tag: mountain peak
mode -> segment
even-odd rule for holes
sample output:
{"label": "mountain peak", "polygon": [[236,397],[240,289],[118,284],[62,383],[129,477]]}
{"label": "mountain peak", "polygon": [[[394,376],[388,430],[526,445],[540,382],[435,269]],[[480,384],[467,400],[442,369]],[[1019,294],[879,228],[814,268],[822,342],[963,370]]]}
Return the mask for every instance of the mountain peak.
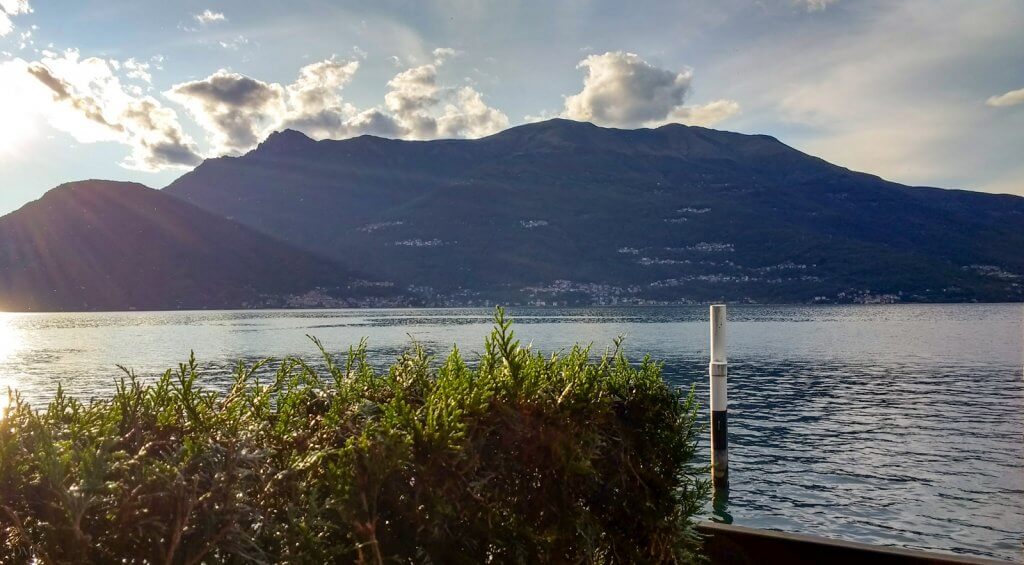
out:
{"label": "mountain peak", "polygon": [[47,192],[52,192],[56,190],[90,191],[109,190],[126,190],[143,189],[150,188],[139,183],[127,181],[119,181],[96,179],[86,179],[84,180],[74,181],[63,183]]}
{"label": "mountain peak", "polygon": [[557,147],[590,145],[602,139],[608,140],[614,130],[596,125],[590,122],[570,120],[563,118],[554,118],[548,120],[524,124],[507,129],[483,139],[518,144],[526,144],[532,146],[550,146]]}
{"label": "mountain peak", "polygon": [[507,134],[511,135],[516,134],[559,131],[565,132],[574,131],[580,132],[591,131],[596,131],[602,129],[607,129],[587,121],[579,121],[563,118],[553,118],[546,120],[527,123],[512,127],[495,134],[491,137],[501,136]]}
{"label": "mountain peak", "polygon": [[199,208],[166,192],[127,182],[88,180],[62,184],[47,192],[44,197],[0,218],[0,309],[27,310],[99,310],[205,308],[234,308],[256,305],[284,306],[289,296],[299,296],[316,289],[330,288],[340,303],[348,304],[346,297],[389,292],[386,287],[347,287],[355,273],[342,264],[316,255]]}
{"label": "mountain peak", "polygon": [[276,131],[272,133],[258,146],[258,150],[262,152],[285,153],[300,151],[317,142],[298,130],[285,129],[280,131]]}
{"label": "mountain peak", "polygon": [[[63,183],[47,191],[38,201],[50,203],[66,198],[95,200],[96,199],[106,199],[130,196],[137,194],[143,194],[153,189],[139,183],[124,181],[116,181],[96,179],[89,179]],[[26,207],[34,203],[29,202]]]}

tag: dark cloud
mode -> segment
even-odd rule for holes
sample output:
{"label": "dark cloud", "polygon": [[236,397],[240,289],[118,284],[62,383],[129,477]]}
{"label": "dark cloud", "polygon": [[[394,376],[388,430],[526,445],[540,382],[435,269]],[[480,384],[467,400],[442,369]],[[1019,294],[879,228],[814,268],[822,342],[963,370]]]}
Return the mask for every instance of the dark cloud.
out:
{"label": "dark cloud", "polygon": [[406,136],[408,132],[404,127],[397,123],[394,117],[378,109],[371,109],[363,112],[351,119],[346,125],[350,136],[354,135],[367,134],[393,138],[401,138]]}
{"label": "dark cloud", "polygon": [[198,99],[208,104],[220,104],[232,106],[260,106],[266,104],[279,96],[279,92],[267,84],[236,73],[230,73],[223,70],[201,81],[196,81],[176,85],[172,90],[177,94]]}
{"label": "dark cloud", "polygon": [[165,95],[182,104],[201,126],[213,134],[215,144],[220,152],[237,153],[252,147],[260,140],[267,129],[278,123],[285,110],[285,90],[278,84],[262,82],[237,73],[232,73],[223,69],[204,79],[174,85]]}

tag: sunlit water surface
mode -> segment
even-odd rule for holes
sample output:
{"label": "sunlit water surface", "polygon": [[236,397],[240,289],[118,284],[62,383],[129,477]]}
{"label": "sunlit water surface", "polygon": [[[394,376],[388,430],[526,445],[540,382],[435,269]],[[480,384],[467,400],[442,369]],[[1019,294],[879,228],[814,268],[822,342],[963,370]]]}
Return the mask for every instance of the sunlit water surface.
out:
{"label": "sunlit water surface", "polygon": [[[730,307],[729,318],[731,491],[727,503],[707,512],[712,518],[752,526],[869,542],[987,556],[1024,562],[1024,380],[1022,374],[1022,305],[925,305],[822,307]],[[207,386],[223,386],[235,361],[292,355],[316,356],[307,333],[339,352],[366,336],[374,363],[383,366],[414,339],[439,355],[457,343],[470,360],[479,354],[492,313],[476,309],[400,310],[82,313],[78,314],[0,314],[0,388],[15,387],[35,406],[45,403],[60,382],[71,393],[86,397],[110,395],[121,364],[150,379],[194,353],[206,369]],[[580,340],[604,349],[618,335],[626,335],[626,352],[635,357],[648,353],[665,363],[665,376],[671,383],[686,387],[695,384],[702,400],[707,397],[707,308],[513,309],[519,337],[547,351],[565,348]]]}

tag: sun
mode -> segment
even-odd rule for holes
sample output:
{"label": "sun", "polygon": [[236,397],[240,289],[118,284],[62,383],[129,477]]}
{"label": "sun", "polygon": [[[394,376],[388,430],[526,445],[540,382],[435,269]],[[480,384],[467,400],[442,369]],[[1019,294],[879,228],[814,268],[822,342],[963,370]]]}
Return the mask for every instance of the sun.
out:
{"label": "sun", "polygon": [[17,106],[15,102],[5,99],[3,88],[0,86],[0,122],[4,124],[0,128],[0,157],[21,153],[36,136],[38,132],[36,121],[32,114]]}
{"label": "sun", "polygon": [[24,69],[24,62],[16,60],[0,63],[0,158],[24,151],[27,145],[39,134],[38,121],[38,110],[41,104],[47,104],[53,95],[41,89],[39,84],[34,83]]}

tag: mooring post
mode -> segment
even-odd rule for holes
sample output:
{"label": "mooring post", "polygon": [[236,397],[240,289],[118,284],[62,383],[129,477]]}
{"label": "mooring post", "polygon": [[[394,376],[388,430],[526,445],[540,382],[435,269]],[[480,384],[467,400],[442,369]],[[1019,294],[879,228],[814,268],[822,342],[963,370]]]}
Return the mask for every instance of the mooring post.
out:
{"label": "mooring post", "polygon": [[711,357],[709,366],[710,386],[712,484],[714,488],[728,489],[728,430],[727,395],[726,321],[726,306],[722,304],[710,305],[710,327]]}

